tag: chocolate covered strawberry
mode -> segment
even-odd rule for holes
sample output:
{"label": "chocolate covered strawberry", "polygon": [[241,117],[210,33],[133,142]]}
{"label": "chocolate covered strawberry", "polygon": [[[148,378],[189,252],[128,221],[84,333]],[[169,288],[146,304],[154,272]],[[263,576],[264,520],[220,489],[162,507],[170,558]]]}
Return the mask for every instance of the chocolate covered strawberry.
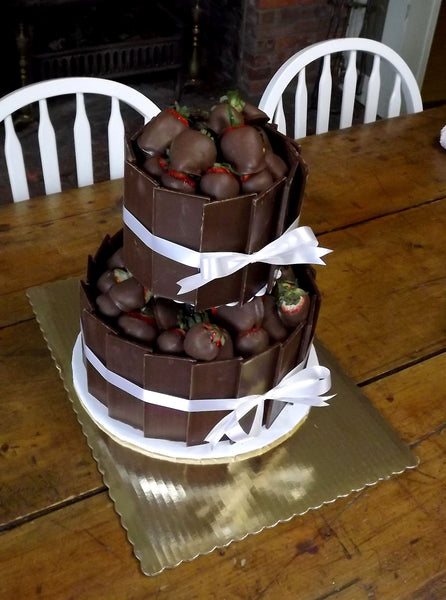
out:
{"label": "chocolate covered strawberry", "polygon": [[187,109],[180,109],[177,105],[176,108],[170,108],[163,110],[147,123],[135,142],[145,155],[149,156],[162,155],[170,145],[173,139],[184,130],[189,128],[189,124],[187,118],[188,113]]}
{"label": "chocolate covered strawberry", "polygon": [[279,280],[276,285],[276,290],[278,310],[279,317],[286,326],[292,328],[301,322],[305,320],[308,314],[310,306],[310,298],[307,292],[299,287],[297,281],[287,280]]}
{"label": "chocolate covered strawberry", "polygon": [[97,296],[96,301],[96,305],[100,313],[106,316],[111,318],[115,318],[119,316],[123,311],[115,304],[108,293],[103,293]]}
{"label": "chocolate covered strawberry", "polygon": [[160,297],[158,297],[153,299],[151,306],[155,320],[159,329],[162,330],[172,329],[178,327],[181,317],[181,308],[180,304],[171,299]]}
{"label": "chocolate covered strawberry", "polygon": [[266,166],[268,170],[271,174],[274,181],[278,180],[285,176],[288,171],[288,167],[284,160],[279,156],[273,152],[266,152],[265,157]]}
{"label": "chocolate covered strawberry", "polygon": [[170,168],[176,171],[182,172],[193,175],[200,175],[213,166],[216,161],[217,155],[217,148],[214,139],[206,131],[200,130],[200,131],[188,128],[174,138],[170,146],[169,157]]}
{"label": "chocolate covered strawberry", "polygon": [[207,171],[201,178],[199,186],[201,193],[208,196],[213,200],[221,200],[234,197],[240,194],[240,185],[238,179],[229,167],[217,163]]}
{"label": "chocolate covered strawberry", "polygon": [[268,122],[269,118],[267,114],[256,106],[248,102],[245,102],[244,107],[242,113],[244,117],[246,123],[253,124],[265,124]]}
{"label": "chocolate covered strawberry", "polygon": [[120,283],[127,279],[131,277],[131,275],[127,269],[123,268],[115,268],[111,269],[108,269],[101,274],[96,283],[97,289],[102,293],[107,293],[114,284]]}
{"label": "chocolate covered strawberry", "polygon": [[244,118],[241,112],[227,101],[224,102],[220,102],[211,109],[207,123],[208,127],[217,134],[220,134],[229,127],[244,124]]}
{"label": "chocolate covered strawberry", "polygon": [[234,341],[234,347],[235,353],[240,355],[244,358],[258,354],[266,350],[269,344],[269,336],[266,330],[261,327],[254,327],[249,330],[237,334]]}
{"label": "chocolate covered strawberry", "polygon": [[123,281],[111,287],[107,293],[111,299],[122,312],[127,312],[141,308],[146,304],[146,299],[144,287],[133,277],[129,277]]}
{"label": "chocolate covered strawberry", "polygon": [[157,179],[160,179],[163,174],[168,170],[168,163],[167,159],[161,156],[151,156],[144,161],[142,167],[148,174]]}
{"label": "chocolate covered strawberry", "polygon": [[146,289],[125,269],[116,268],[116,269],[106,271],[101,275],[96,284],[99,291],[101,292],[96,299],[96,304],[100,312],[105,315],[111,317],[118,317],[120,313],[141,308],[147,302]]}
{"label": "chocolate covered strawberry", "polygon": [[187,355],[197,360],[210,361],[215,360],[220,354],[226,342],[230,335],[222,328],[211,323],[203,322],[195,325],[187,331],[184,341],[184,350]]}
{"label": "chocolate covered strawberry", "polygon": [[167,329],[161,332],[158,337],[156,342],[158,351],[162,353],[169,354],[176,354],[174,355],[182,354],[184,350],[184,342],[186,334],[184,330],[180,328],[175,328],[171,329]]}
{"label": "chocolate covered strawberry", "polygon": [[157,329],[154,319],[142,311],[135,311],[127,313],[122,313],[117,320],[117,324],[125,334],[134,339],[149,344],[153,344],[157,336]]}
{"label": "chocolate covered strawberry", "polygon": [[240,95],[239,91],[235,90],[232,90],[220,98],[220,102],[228,103],[232,108],[240,113],[246,123],[258,123],[262,124],[267,123],[269,119],[266,113],[254,105],[244,100]]}
{"label": "chocolate covered strawberry", "polygon": [[269,170],[266,168],[258,172],[247,175],[240,176],[240,185],[242,193],[260,193],[266,190],[273,185],[273,178]]}
{"label": "chocolate covered strawberry", "polygon": [[196,190],[196,183],[195,179],[183,172],[171,169],[167,171],[163,172],[160,178],[161,183],[165,188],[176,191],[181,191],[179,192],[194,194]]}
{"label": "chocolate covered strawberry", "polygon": [[222,135],[220,139],[220,150],[225,162],[228,162],[238,174],[242,175],[254,173],[258,172],[265,168],[265,149],[262,137],[256,127],[248,125],[242,125],[229,128]]}
{"label": "chocolate covered strawberry", "polygon": [[264,306],[261,297],[255,297],[250,301],[243,304],[227,305],[223,305],[212,310],[213,319],[220,324],[231,331],[238,332],[243,332],[251,329],[260,326],[264,317]]}

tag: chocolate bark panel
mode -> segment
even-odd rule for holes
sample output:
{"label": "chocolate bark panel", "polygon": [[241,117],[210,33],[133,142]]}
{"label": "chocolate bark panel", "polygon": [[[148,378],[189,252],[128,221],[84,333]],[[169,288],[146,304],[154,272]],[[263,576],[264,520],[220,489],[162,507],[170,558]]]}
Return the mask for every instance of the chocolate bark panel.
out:
{"label": "chocolate bark panel", "polygon": [[[260,249],[275,238],[275,232],[277,228],[277,207],[280,202],[280,193],[283,181],[276,184],[260,195],[247,195],[208,204],[204,208],[202,251],[227,251],[249,253]],[[218,279],[204,285],[193,294],[184,295],[185,301],[192,302],[199,308],[206,308],[236,301],[243,302],[250,300],[269,279],[269,266],[264,263],[254,263],[222,279]]]}
{"label": "chocolate bark panel", "polygon": [[122,246],[122,230],[120,230],[112,236],[106,235],[97,251],[94,256],[94,261],[100,269],[105,270],[105,266],[108,259],[116,251]]}
{"label": "chocolate bark panel", "polygon": [[88,392],[92,395],[103,404],[108,407],[108,386],[107,382],[89,362],[85,361],[86,370],[87,374],[87,382]]}
{"label": "chocolate bark panel", "polygon": [[152,285],[151,289],[154,294],[186,303],[194,304],[196,295],[194,291],[189,292],[185,294],[178,295],[180,288],[177,282],[184,277],[197,273],[197,269],[187,266],[152,252]]}
{"label": "chocolate bark panel", "polygon": [[146,346],[135,341],[123,338],[119,336],[109,336],[106,338],[107,368],[142,388],[144,385],[145,359],[147,354],[152,352]]}
{"label": "chocolate bark panel", "polygon": [[[303,335],[306,323],[301,322],[291,333],[285,341],[281,343],[277,362],[277,366],[273,385],[277,385],[287,373],[301,362],[300,354]],[[285,406],[284,402],[273,400],[266,400],[265,405],[263,422],[269,428]]]}
{"label": "chocolate bark panel", "polygon": [[81,315],[81,320],[84,342],[99,359],[102,363],[106,364],[107,353],[106,346],[106,336],[109,334],[115,335],[116,331],[97,315],[86,310],[82,310]]}
{"label": "chocolate bark panel", "polygon": [[190,397],[194,399],[219,398],[233,398],[237,397],[241,366],[243,361],[239,356],[228,360],[218,360],[207,362],[198,362],[192,367],[191,374]]}
{"label": "chocolate bark panel", "polygon": [[89,256],[87,266],[86,279],[88,283],[96,282],[104,271],[104,263],[100,263],[95,260],[92,256]]}
{"label": "chocolate bark panel", "polygon": [[[183,398],[190,398],[190,390],[191,370],[196,361],[187,358],[154,354],[145,356],[144,387],[148,389]],[[153,403],[145,403],[144,410],[144,436],[149,437],[171,439],[177,441],[186,441],[188,414],[183,411],[157,405]]]}
{"label": "chocolate bark panel", "polygon": [[212,202],[204,206],[204,215],[200,249],[204,252],[213,251],[222,251],[245,252],[249,239],[251,212],[253,203],[256,199],[256,195],[250,194],[228,199]]}
{"label": "chocolate bark panel", "polygon": [[276,344],[259,354],[243,360],[240,371],[240,377],[237,397],[241,397],[253,394],[263,394],[273,387],[277,361],[280,349],[280,345]]}
{"label": "chocolate bark panel", "polygon": [[192,369],[196,362],[194,359],[170,355],[154,354],[145,355],[144,388],[150,390],[184,398],[190,398],[190,386]]}
{"label": "chocolate bark panel", "polygon": [[154,190],[159,187],[158,183],[136,165],[136,164],[126,161],[124,169],[124,206],[140,221],[150,230],[152,230],[153,222],[153,204]]}
{"label": "chocolate bark panel", "polygon": [[264,128],[270,141],[273,151],[283,159],[287,164],[289,168],[284,190],[284,194],[287,207],[287,211],[284,226],[285,230],[299,215],[301,210],[306,182],[308,175],[308,168],[300,152],[301,147],[295,141],[280,133],[271,124],[267,124]]}
{"label": "chocolate bark panel", "polygon": [[112,253],[111,246],[111,237],[107,234],[103,239],[93,258],[93,263],[95,263],[98,268],[102,268],[105,264],[107,259]]}
{"label": "chocolate bark panel", "polygon": [[131,395],[109,384],[107,387],[108,412],[109,416],[138,429],[143,431],[144,419],[144,402],[135,398]]}
{"label": "chocolate bark panel", "polygon": [[[207,363],[198,363],[194,365],[192,369],[191,390],[191,397],[195,399],[228,398],[236,398],[242,360],[238,357],[230,360],[214,361]],[[187,424],[186,443],[192,445],[203,443],[206,436],[210,431],[230,411],[207,411],[205,412],[190,413]]]}
{"label": "chocolate bark panel", "polygon": [[280,213],[281,195],[284,185],[286,179],[282,179],[273,184],[271,187],[255,197],[252,202],[248,236],[245,252],[249,254],[259,250],[276,238],[277,228],[277,220]]}
{"label": "chocolate bark panel", "polygon": [[127,133],[125,136],[125,160],[134,163],[136,163],[136,157],[134,149],[133,144],[129,135]]}
{"label": "chocolate bark panel", "polygon": [[[105,366],[107,358],[106,359],[107,336],[111,335],[115,336],[116,332],[103,321],[94,314],[84,309],[81,313],[81,320],[84,342]],[[100,401],[107,406],[107,382],[90,363],[86,360],[87,370],[88,391]]]}
{"label": "chocolate bark panel", "polygon": [[204,206],[211,201],[208,197],[182,193],[162,188],[156,188],[154,191],[154,209],[152,233],[160,237],[194,250],[200,251],[201,247],[201,238],[203,226],[203,222]]}
{"label": "chocolate bark panel", "polygon": [[188,413],[183,411],[159,406],[148,403],[144,403],[144,436],[159,439],[167,439],[173,441],[181,441],[186,442],[188,422]]}
{"label": "chocolate bark panel", "polygon": [[189,413],[188,417],[186,439],[186,444],[189,446],[204,443],[205,439],[207,435],[219,421],[227,415],[230,411],[208,411],[210,412],[194,413]]}
{"label": "chocolate bark panel", "polygon": [[241,290],[241,294],[237,300],[242,303],[248,301],[262,289],[269,280],[270,274],[270,265],[260,262],[254,263],[242,269],[243,283]]}
{"label": "chocolate bark panel", "polygon": [[[107,367],[112,371],[141,387],[143,386],[144,380],[144,359],[147,349],[142,345],[130,340],[127,340],[117,336],[107,336],[106,340],[107,358]],[[107,390],[108,398],[108,412],[110,417],[120,420],[139,429],[143,429],[144,415],[144,402],[138,399],[108,382]]]}
{"label": "chocolate bark panel", "polygon": [[83,281],[81,281],[80,284],[79,289],[80,311],[86,310],[91,313],[95,311],[94,299],[96,295],[93,291],[92,288]]}
{"label": "chocolate bark panel", "polygon": [[[285,136],[274,130],[268,125],[268,132],[270,141],[274,151],[283,158],[289,167],[289,171],[285,181],[281,196],[280,214],[278,215],[277,224],[276,237],[278,237],[285,231],[296,221],[300,215],[308,173],[308,168],[300,153],[300,146]],[[269,271],[267,292],[270,292],[274,285],[274,275],[276,268],[273,264]]]}
{"label": "chocolate bark panel", "polygon": [[308,173],[308,168],[304,160],[300,154],[297,154],[297,161],[293,167],[287,179],[285,190],[288,199],[287,204],[288,208],[284,226],[287,228],[299,217],[301,210]]}
{"label": "chocolate bark panel", "polygon": [[[129,162],[126,169],[125,185],[128,172],[130,179],[128,188],[124,194],[124,205],[152,234],[198,251],[201,243],[201,232],[203,213],[203,205],[209,202],[209,198],[176,192],[155,185],[149,176]],[[153,251],[142,243],[126,226],[124,236],[124,254],[127,267],[138,280],[156,295],[176,299],[179,288],[176,282],[183,277],[194,274],[197,270],[165,257]],[[182,301],[193,301],[194,295],[190,294],[191,298],[181,298]]]}
{"label": "chocolate bark panel", "polygon": [[[275,344],[263,352],[250,358],[244,360],[241,369],[238,396],[242,397],[246,395],[257,394],[263,394],[273,387],[276,364],[280,348],[280,344]],[[255,415],[255,409],[253,409],[240,420],[241,427],[248,433],[250,429]]]}
{"label": "chocolate bark panel", "polygon": [[245,276],[244,269],[243,269],[223,278],[219,278],[209,282],[204,285],[197,290],[178,296],[181,301],[195,304],[197,309],[205,309],[239,300],[241,292],[245,287]]}
{"label": "chocolate bark panel", "polygon": [[275,385],[292,369],[299,363],[301,343],[302,343],[302,339],[306,326],[306,322],[301,322],[290,334],[287,339],[282,342],[278,358],[274,384]]}
{"label": "chocolate bark panel", "polygon": [[153,290],[153,282],[152,277],[153,273],[152,262],[153,254],[133,232],[128,227],[124,225],[124,254],[126,266],[131,272],[134,277],[150,290]]}

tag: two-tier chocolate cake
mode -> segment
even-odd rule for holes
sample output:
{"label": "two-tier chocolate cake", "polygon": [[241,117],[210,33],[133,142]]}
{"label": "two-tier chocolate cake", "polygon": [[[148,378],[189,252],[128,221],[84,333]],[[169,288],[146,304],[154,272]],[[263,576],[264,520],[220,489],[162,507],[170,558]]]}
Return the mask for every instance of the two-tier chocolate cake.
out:
{"label": "two-tier chocolate cake", "polygon": [[[310,228],[297,226],[308,171],[297,144],[271,127],[265,114],[230,94],[208,112],[182,113],[177,109],[164,110],[127,141],[123,206],[123,229],[106,239],[88,263],[87,279],[81,283],[81,332],[74,380],[81,398],[97,403],[109,422],[124,424],[138,440],[154,440],[169,446],[170,457],[194,446],[194,456],[208,456],[212,449],[220,445],[219,455],[243,453],[253,438],[259,448],[283,437],[293,431],[305,417],[311,405],[322,405],[330,384],[328,371],[317,364],[312,347],[320,302],[312,264],[323,264],[321,258],[328,251],[319,247]],[[83,377],[86,389],[79,389]]]}

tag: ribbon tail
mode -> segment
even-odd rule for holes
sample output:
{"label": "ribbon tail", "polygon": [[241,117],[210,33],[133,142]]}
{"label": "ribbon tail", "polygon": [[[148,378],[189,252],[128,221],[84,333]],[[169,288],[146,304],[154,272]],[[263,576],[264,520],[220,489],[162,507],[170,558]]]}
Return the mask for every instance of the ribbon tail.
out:
{"label": "ribbon tail", "polygon": [[201,271],[199,273],[189,276],[177,281],[177,284],[181,287],[177,293],[179,295],[184,294],[197,289],[207,283],[202,276]]}
{"label": "ribbon tail", "polygon": [[235,411],[234,411],[219,421],[210,431],[205,438],[205,441],[210,443],[213,446],[220,442],[225,435],[234,442],[240,441],[247,435],[240,425],[236,416]]}

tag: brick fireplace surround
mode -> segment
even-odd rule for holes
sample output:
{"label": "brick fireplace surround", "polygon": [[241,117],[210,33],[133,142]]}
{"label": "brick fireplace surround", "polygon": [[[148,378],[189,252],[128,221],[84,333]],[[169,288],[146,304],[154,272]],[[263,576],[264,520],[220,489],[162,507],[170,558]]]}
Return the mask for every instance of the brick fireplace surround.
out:
{"label": "brick fireplace surround", "polygon": [[237,75],[239,83],[251,97],[259,98],[272,75],[282,63],[299,50],[315,42],[332,37],[344,35],[350,2],[330,0],[246,0],[243,21],[243,25],[239,51],[239,71]]}

